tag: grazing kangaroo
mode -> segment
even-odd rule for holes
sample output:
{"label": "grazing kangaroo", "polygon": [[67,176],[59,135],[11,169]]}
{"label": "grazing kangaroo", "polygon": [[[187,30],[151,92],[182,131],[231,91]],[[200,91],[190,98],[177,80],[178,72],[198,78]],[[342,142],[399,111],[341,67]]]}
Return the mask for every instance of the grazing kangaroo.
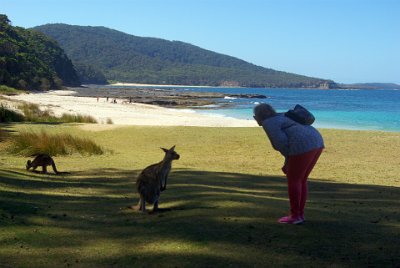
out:
{"label": "grazing kangaroo", "polygon": [[146,210],[146,202],[153,205],[153,211],[158,210],[158,203],[160,195],[162,191],[166,190],[167,184],[167,179],[172,166],[172,161],[181,157],[175,151],[175,145],[169,149],[161,148],[165,153],[164,159],[160,162],[149,166],[144,169],[140,174],[137,179],[136,184],[137,190],[140,196],[139,204],[136,208],[143,212],[147,211]]}
{"label": "grazing kangaroo", "polygon": [[29,160],[27,161],[26,168],[28,171],[31,167],[33,172],[36,172],[36,168],[39,166],[43,167],[42,168],[42,173],[46,174],[47,172],[47,166],[49,166],[51,165],[55,174],[59,174],[62,172],[58,172],[54,161],[50,155],[46,154],[36,154],[31,156],[35,156],[34,160],[33,161]]}

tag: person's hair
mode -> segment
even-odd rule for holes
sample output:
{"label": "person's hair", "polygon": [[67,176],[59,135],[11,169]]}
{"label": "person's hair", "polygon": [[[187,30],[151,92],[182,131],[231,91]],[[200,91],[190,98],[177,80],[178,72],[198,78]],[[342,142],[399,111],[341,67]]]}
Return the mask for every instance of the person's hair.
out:
{"label": "person's hair", "polygon": [[271,117],[276,115],[276,112],[274,108],[270,105],[265,103],[263,103],[256,105],[253,110],[254,116],[262,120],[264,120]]}

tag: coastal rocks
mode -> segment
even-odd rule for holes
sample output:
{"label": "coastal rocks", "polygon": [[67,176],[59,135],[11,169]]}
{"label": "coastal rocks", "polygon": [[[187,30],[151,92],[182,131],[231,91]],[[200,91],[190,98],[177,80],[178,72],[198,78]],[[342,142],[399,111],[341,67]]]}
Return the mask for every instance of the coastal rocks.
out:
{"label": "coastal rocks", "polygon": [[156,99],[146,99],[140,98],[142,99],[135,99],[134,102],[139,103],[154,105],[160,106],[163,107],[180,108],[193,107],[201,107],[215,104],[215,102],[207,100],[193,99],[178,99],[174,100]]}
{"label": "coastal rocks", "polygon": [[155,105],[162,106],[177,106],[180,104],[176,101],[170,100],[150,100],[148,101],[144,101],[143,103]]}
{"label": "coastal rocks", "polygon": [[233,98],[253,98],[264,99],[268,98],[267,96],[259,94],[228,94],[230,95],[226,95],[226,97]]}
{"label": "coastal rocks", "polygon": [[259,94],[228,94],[217,92],[191,91],[192,90],[153,88],[117,88],[97,86],[93,87],[90,86],[85,88],[73,88],[77,92],[77,96],[104,98],[108,101],[108,99],[123,99],[122,103],[139,103],[156,105],[164,107],[181,108],[188,107],[192,107],[197,109],[206,106],[214,105],[217,107],[235,105],[230,102],[221,102],[221,99],[265,99],[269,97]]}

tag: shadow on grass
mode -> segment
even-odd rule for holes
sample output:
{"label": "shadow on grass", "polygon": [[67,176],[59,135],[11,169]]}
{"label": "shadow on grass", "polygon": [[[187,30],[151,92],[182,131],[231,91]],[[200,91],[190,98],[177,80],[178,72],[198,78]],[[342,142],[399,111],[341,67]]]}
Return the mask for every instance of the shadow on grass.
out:
{"label": "shadow on grass", "polygon": [[57,266],[116,267],[204,267],[305,266],[395,267],[399,263],[400,241],[399,188],[362,185],[338,184],[314,180],[310,181],[310,201],[307,206],[307,223],[301,226],[280,225],[275,222],[277,218],[286,214],[288,207],[286,180],[280,177],[269,177],[230,173],[208,172],[188,170],[175,170],[171,173],[167,190],[161,196],[160,207],[165,210],[161,213],[140,213],[126,207],[136,204],[135,181],[138,171],[111,169],[99,169],[72,173],[64,176],[33,174],[22,171],[0,170],[0,242],[2,246],[0,253],[0,264],[7,266],[53,267]]}

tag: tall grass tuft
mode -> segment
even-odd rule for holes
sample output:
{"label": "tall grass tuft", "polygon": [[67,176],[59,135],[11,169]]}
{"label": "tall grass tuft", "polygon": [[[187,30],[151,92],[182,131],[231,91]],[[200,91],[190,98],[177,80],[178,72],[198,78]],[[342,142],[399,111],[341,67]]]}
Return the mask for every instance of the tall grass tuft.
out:
{"label": "tall grass tuft", "polygon": [[10,147],[11,153],[29,156],[34,154],[45,153],[52,156],[73,154],[76,153],[83,155],[103,154],[104,152],[101,147],[92,141],[86,138],[82,138],[74,137],[69,134],[65,134],[49,135],[43,131],[39,133],[29,132],[22,132],[14,138]]}
{"label": "tall grass tuft", "polygon": [[18,106],[18,108],[24,113],[26,121],[31,122],[59,122],[59,119],[54,116],[49,110],[46,110],[42,111],[37,104],[29,103],[24,103]]}
{"label": "tall grass tuft", "polygon": [[41,110],[37,104],[28,103],[24,103],[18,107],[20,108],[25,115],[26,121],[31,122],[36,122],[59,123],[97,123],[97,121],[94,117],[86,115],[75,115],[64,113],[61,117],[57,117],[53,115],[53,113],[49,110]]}
{"label": "tall grass tuft", "polygon": [[7,108],[1,104],[0,107],[0,123],[17,122],[22,122],[24,121],[24,117],[23,115],[19,113],[14,111]]}
{"label": "tall grass tuft", "polygon": [[62,122],[69,123],[69,122],[82,123],[97,123],[97,121],[94,117],[87,115],[79,115],[81,114],[75,115],[64,113],[61,118],[60,118]]}

